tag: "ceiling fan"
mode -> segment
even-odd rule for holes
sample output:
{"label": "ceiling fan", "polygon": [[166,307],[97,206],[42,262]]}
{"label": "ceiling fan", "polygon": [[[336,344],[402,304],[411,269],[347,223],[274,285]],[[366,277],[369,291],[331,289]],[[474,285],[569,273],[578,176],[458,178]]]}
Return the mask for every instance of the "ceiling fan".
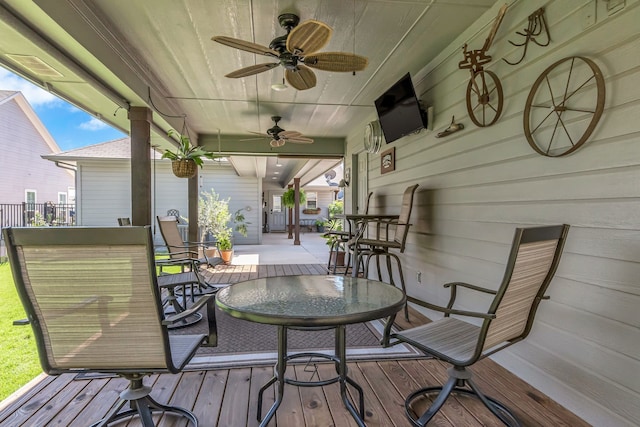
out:
{"label": "ceiling fan", "polygon": [[277,123],[281,120],[281,116],[273,116],[270,118],[274,121],[275,125],[266,131],[266,134],[250,131],[250,133],[257,134],[270,139],[270,145],[275,148],[283,146],[287,142],[305,144],[310,144],[314,142],[312,138],[304,137],[300,132],[294,131],[287,131],[279,127]]}
{"label": "ceiling fan", "polygon": [[258,44],[225,36],[214,36],[212,40],[234,48],[270,57],[279,61],[254,65],[231,72],[225,77],[240,78],[260,73],[282,65],[285,69],[285,77],[288,83],[297,90],[304,90],[312,88],[316,85],[316,77],[311,68],[327,71],[338,72],[352,72],[364,70],[368,64],[368,58],[346,52],[316,52],[326,45],[331,37],[333,30],[323,22],[312,20],[307,20],[299,25],[299,17],[291,13],[285,13],[278,17],[279,24],[288,33],[272,40],[268,47]]}

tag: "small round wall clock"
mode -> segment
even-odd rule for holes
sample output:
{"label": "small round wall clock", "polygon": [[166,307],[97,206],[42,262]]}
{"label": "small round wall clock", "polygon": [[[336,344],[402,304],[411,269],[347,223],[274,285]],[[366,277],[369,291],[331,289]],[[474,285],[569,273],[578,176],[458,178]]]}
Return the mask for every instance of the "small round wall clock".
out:
{"label": "small round wall clock", "polygon": [[379,121],[375,120],[367,124],[365,128],[364,135],[364,147],[367,152],[372,153],[378,153],[381,147],[382,143],[382,130]]}
{"label": "small round wall clock", "polygon": [[523,115],[524,133],[531,147],[539,154],[550,157],[558,157],[570,154],[582,146],[592,134],[604,110],[605,98],[605,83],[601,70],[591,59],[575,56],[562,59],[545,69],[534,83],[529,93]]}

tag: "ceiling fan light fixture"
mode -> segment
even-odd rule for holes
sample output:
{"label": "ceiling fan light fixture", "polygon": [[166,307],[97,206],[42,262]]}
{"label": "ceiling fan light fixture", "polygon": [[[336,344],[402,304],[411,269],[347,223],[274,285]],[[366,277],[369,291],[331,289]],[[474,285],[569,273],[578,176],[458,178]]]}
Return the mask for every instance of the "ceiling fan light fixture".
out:
{"label": "ceiling fan light fixture", "polygon": [[287,89],[288,87],[284,82],[282,83],[271,84],[271,89],[275,91],[283,91]]}

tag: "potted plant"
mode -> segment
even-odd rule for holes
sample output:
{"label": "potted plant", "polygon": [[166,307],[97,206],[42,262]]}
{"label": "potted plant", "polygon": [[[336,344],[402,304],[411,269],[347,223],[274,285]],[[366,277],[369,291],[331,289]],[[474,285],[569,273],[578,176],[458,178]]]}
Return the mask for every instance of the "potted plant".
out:
{"label": "potted plant", "polygon": [[212,189],[210,193],[204,193],[199,203],[198,221],[204,235],[210,233],[216,241],[217,248],[223,261],[228,264],[231,260],[233,252],[233,243],[232,238],[234,229],[243,236],[247,236],[247,224],[241,208],[232,214],[229,211],[229,199],[224,200],[220,199],[219,195]]}
{"label": "potted plant", "polygon": [[317,218],[315,221],[315,225],[317,229],[318,232],[324,233],[326,224],[326,219],[324,218]]}
{"label": "potted plant", "polygon": [[[282,206],[289,208],[293,208],[295,205],[295,188],[289,188],[283,193],[282,198]],[[301,206],[306,203],[306,195],[303,189],[299,189],[300,198],[299,202]]]}
{"label": "potted plant", "polygon": [[[196,166],[203,167],[203,157],[213,159],[216,157],[213,152],[209,152],[198,146],[193,146],[190,141],[189,137],[181,134],[179,137],[180,139],[180,143],[175,151],[165,150],[161,158],[166,158],[171,160],[173,173],[178,177],[185,178],[190,178],[196,175]],[[175,131],[171,130],[168,133],[169,136],[175,135]]]}
{"label": "potted plant", "polygon": [[331,257],[329,265],[344,266],[345,256],[345,252],[341,246],[334,247],[345,237],[340,233],[343,229],[343,221],[333,218],[326,221],[327,232],[321,236],[325,239],[328,246],[333,249],[330,254]]}

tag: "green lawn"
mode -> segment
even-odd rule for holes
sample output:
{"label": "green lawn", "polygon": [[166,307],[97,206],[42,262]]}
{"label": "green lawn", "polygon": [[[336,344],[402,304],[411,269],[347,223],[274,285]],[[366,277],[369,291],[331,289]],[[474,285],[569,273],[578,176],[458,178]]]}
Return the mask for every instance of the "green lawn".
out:
{"label": "green lawn", "polygon": [[13,326],[12,321],[26,317],[14,286],[9,264],[4,262],[0,267],[0,299],[4,307],[0,312],[0,401],[4,399],[34,378],[42,372],[39,362],[31,326]]}

